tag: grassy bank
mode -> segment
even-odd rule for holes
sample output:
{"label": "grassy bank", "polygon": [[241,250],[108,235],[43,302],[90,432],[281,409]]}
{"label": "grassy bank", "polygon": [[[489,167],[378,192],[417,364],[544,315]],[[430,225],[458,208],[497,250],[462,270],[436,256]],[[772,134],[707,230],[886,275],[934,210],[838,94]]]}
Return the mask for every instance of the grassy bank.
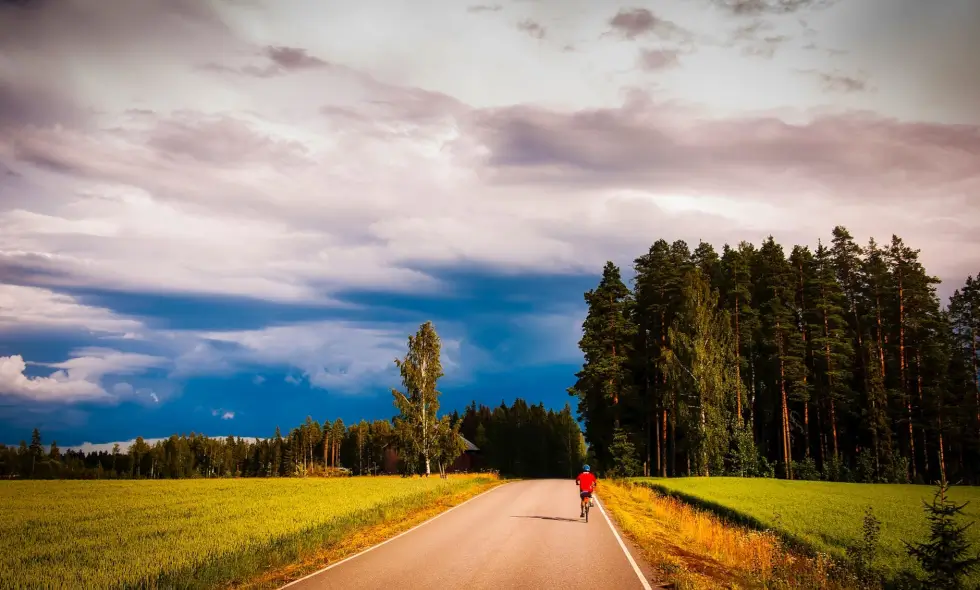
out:
{"label": "grassy bank", "polygon": [[[918,571],[916,563],[906,554],[902,540],[913,542],[927,540],[928,526],[921,501],[931,501],[934,489],[930,486],[869,484],[715,477],[711,478],[642,479],[634,480],[759,530],[771,529],[778,532],[781,537],[811,550],[825,552],[836,557],[843,557],[848,546],[857,542],[861,536],[863,512],[870,505],[881,524],[879,553],[875,565],[891,580],[904,570]],[[980,520],[980,487],[953,487],[951,497],[958,502],[970,501],[962,523]],[[967,533],[980,550],[980,527],[974,526]],[[972,582],[980,582],[980,574],[974,574]]]}
{"label": "grassy bank", "polygon": [[660,494],[647,486],[605,481],[600,494],[601,501],[622,529],[641,550],[662,581],[674,583],[679,590],[749,588],[839,589],[853,587],[845,572],[839,571],[827,556],[809,557],[791,553],[778,536],[770,532],[762,532],[724,522],[721,518],[677,499]]}
{"label": "grassy bank", "polygon": [[[375,534],[361,537],[366,544],[383,538],[385,522],[410,519],[479,493],[497,483],[493,478],[459,476],[444,480],[433,478],[372,477],[333,479],[269,479],[133,481],[42,481],[0,482],[0,503],[4,508],[4,518],[0,520],[0,587],[62,587],[117,588],[123,586],[204,588],[246,584],[265,577],[271,582],[301,571],[288,572],[290,564],[311,564],[336,547],[341,554],[358,532],[374,528]],[[267,573],[279,571],[278,578]]]}

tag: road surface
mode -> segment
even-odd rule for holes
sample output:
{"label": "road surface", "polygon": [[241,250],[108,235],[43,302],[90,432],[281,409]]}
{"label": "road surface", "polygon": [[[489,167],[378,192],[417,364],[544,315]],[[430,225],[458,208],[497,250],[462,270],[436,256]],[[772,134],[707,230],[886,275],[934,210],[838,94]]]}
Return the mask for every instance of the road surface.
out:
{"label": "road surface", "polygon": [[[383,545],[287,586],[288,590],[361,589],[401,588],[408,589],[542,589],[546,588],[638,590],[651,587],[644,583],[597,503],[590,513],[589,524],[578,518],[577,489],[572,480],[532,480],[505,484]],[[632,560],[640,562],[634,552]]]}

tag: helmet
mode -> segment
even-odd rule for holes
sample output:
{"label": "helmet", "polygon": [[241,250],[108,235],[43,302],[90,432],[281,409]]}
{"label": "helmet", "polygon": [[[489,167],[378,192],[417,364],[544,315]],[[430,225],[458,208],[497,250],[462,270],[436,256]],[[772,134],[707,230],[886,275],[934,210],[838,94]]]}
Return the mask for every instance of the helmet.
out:
{"label": "helmet", "polygon": [[590,470],[590,466],[587,464],[583,466],[583,471],[585,472],[589,472]]}

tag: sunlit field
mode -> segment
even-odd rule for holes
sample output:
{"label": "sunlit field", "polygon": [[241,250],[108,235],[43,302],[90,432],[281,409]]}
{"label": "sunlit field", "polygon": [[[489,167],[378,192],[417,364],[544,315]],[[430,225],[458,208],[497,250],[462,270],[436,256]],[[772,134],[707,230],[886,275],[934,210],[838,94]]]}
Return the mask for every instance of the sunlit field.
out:
{"label": "sunlit field", "polygon": [[139,481],[34,481],[0,482],[0,588],[50,587],[55,588],[177,587],[208,587],[246,579],[268,568],[300,560],[305,553],[340,540],[355,529],[422,509],[443,495],[487,486],[490,478],[460,477],[450,479],[385,477],[318,479],[263,479]]}
{"label": "sunlit field", "polygon": [[[865,508],[870,505],[881,522],[879,554],[875,564],[890,578],[903,570],[916,567],[915,561],[907,556],[902,541],[916,542],[928,540],[928,525],[921,501],[931,502],[935,487],[911,485],[861,484],[808,481],[713,477],[709,478],[678,478],[674,479],[642,478],[634,481],[677,494],[688,501],[756,527],[773,529],[789,539],[805,546],[837,556],[843,556],[847,547],[860,539]],[[952,487],[950,497],[959,503],[969,501],[960,524],[980,521],[980,487]],[[980,523],[967,531],[976,548],[980,552]],[[980,573],[975,573],[971,579],[980,582]]]}

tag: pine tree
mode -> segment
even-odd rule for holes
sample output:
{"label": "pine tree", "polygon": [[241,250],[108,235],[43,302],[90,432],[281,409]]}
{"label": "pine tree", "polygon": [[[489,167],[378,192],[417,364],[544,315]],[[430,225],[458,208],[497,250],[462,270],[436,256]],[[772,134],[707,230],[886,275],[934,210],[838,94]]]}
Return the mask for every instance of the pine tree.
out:
{"label": "pine tree", "polygon": [[770,235],[761,247],[756,261],[757,267],[756,299],[762,316],[760,341],[764,343],[767,366],[764,387],[772,392],[766,399],[770,406],[777,408],[779,435],[779,457],[783,463],[784,476],[788,479],[792,478],[792,444],[788,395],[789,377],[803,373],[799,366],[802,361],[790,346],[790,340],[797,335],[792,310],[794,290],[792,272],[783,250]]}
{"label": "pine tree", "polygon": [[607,262],[600,282],[597,288],[585,294],[588,311],[579,345],[584,354],[585,360],[582,370],[576,373],[577,383],[568,390],[569,394],[579,398],[579,413],[585,423],[587,438],[601,449],[598,455],[599,462],[603,465],[609,465],[608,447],[612,440],[612,431],[620,426],[621,410],[620,402],[630,395],[633,377],[629,370],[631,357],[630,346],[633,342],[633,325],[630,319],[631,293],[621,279],[619,269],[611,262]]}
{"label": "pine tree", "polygon": [[976,523],[970,522],[962,526],[956,524],[955,517],[962,515],[962,509],[969,503],[957,504],[948,497],[949,486],[946,481],[940,481],[931,504],[923,503],[930,525],[930,541],[912,544],[903,541],[910,556],[917,558],[927,575],[925,583],[929,589],[958,590],[963,587],[964,578],[974,569],[980,566],[980,555],[970,555],[970,545],[964,532]]}
{"label": "pine tree", "polygon": [[684,305],[668,332],[668,348],[664,351],[669,380],[675,390],[692,392],[685,400],[685,431],[691,442],[689,449],[695,460],[696,471],[704,475],[721,473],[731,437],[730,428],[736,378],[734,371],[735,359],[729,314],[718,306],[718,291],[712,290],[701,268],[696,267],[686,275],[683,296]]}
{"label": "pine tree", "polygon": [[[814,353],[814,366],[821,399],[826,410],[830,427],[830,444],[835,460],[839,457],[838,433],[837,429],[839,412],[854,397],[850,376],[853,370],[854,340],[848,336],[847,307],[847,296],[836,278],[837,270],[830,250],[819,244],[814,259],[814,271],[810,286],[812,306],[808,321],[811,330]],[[821,444],[821,463],[827,459]]]}

